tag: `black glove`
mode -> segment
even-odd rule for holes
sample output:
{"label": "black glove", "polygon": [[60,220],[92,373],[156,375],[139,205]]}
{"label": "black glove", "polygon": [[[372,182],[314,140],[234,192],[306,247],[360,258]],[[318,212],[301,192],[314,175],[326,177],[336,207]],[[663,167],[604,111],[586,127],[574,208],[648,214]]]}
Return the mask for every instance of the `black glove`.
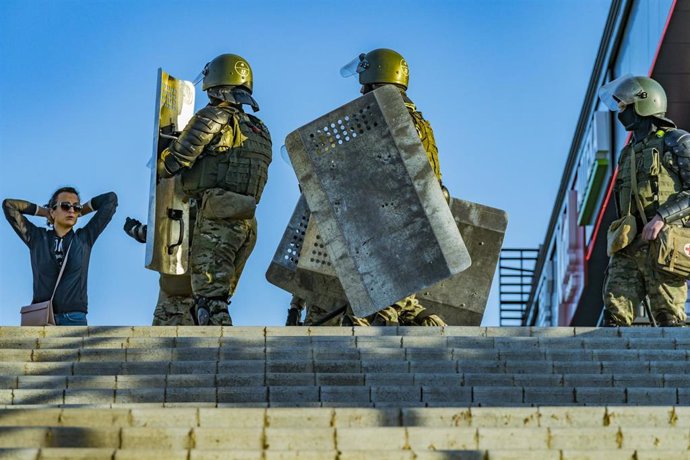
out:
{"label": "black glove", "polygon": [[133,218],[127,217],[123,228],[125,233],[137,241],[141,243],[146,243],[146,238],[147,226],[142,224],[141,222]]}

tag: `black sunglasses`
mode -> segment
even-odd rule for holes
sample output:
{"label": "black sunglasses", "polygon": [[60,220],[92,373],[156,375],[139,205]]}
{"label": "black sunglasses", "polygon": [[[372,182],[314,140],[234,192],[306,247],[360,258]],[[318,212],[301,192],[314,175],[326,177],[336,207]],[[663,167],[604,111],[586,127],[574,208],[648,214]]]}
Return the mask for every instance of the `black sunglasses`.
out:
{"label": "black sunglasses", "polygon": [[53,205],[52,209],[55,210],[59,206],[62,210],[66,212],[73,208],[75,212],[81,212],[83,208],[83,206],[79,204],[75,203],[74,204],[66,201],[62,201]]}

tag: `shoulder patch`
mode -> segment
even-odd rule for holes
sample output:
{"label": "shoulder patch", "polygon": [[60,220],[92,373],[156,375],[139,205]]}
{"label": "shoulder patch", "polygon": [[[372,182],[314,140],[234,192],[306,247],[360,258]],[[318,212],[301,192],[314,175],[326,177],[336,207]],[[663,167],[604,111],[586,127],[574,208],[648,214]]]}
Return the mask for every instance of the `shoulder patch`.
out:
{"label": "shoulder patch", "polygon": [[262,120],[255,116],[247,113],[246,115],[250,122],[252,124],[261,129],[266,135],[270,135],[267,127],[262,121]]}
{"label": "shoulder patch", "polygon": [[675,129],[668,132],[664,138],[664,142],[667,148],[677,155],[684,157],[690,157],[690,133],[681,129]]}

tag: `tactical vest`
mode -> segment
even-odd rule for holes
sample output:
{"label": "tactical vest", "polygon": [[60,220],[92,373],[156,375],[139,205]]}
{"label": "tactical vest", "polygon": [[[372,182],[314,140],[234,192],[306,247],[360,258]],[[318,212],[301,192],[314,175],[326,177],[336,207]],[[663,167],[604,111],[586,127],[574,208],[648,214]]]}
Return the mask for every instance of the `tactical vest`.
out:
{"label": "tactical vest", "polygon": [[415,106],[409,99],[405,99],[405,104],[412,118],[414,124],[426,153],[431,167],[438,180],[441,181],[441,172],[438,157],[438,150],[430,123],[425,119],[423,117],[421,113],[417,111]]}
{"label": "tactical vest", "polygon": [[[205,190],[211,188],[220,188],[237,193],[254,197],[258,203],[267,180],[268,174],[268,168],[272,158],[272,145],[270,135],[266,127],[257,117],[241,112],[236,112],[230,119],[229,123],[220,130],[214,137],[191,168],[182,170],[182,185],[185,192],[192,196],[198,196]],[[241,134],[239,143],[233,127],[233,116],[238,117],[236,126],[238,126]]]}
{"label": "tactical vest", "polygon": [[665,151],[664,136],[653,133],[642,141],[625,146],[620,156],[618,164],[618,174],[616,182],[619,216],[626,215],[628,208],[633,215],[639,215],[634,196],[631,196],[631,183],[630,155],[635,155],[636,172],[638,193],[643,208],[648,219],[652,218],[660,205],[672,198],[682,190],[682,184],[673,154],[669,151]]}

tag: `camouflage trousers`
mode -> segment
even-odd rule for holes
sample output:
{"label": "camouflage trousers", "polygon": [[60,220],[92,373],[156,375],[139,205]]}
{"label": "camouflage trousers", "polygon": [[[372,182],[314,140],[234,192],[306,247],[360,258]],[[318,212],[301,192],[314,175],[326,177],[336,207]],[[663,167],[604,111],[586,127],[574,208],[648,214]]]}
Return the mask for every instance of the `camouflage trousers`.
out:
{"label": "camouflage trousers", "polygon": [[664,274],[653,269],[648,256],[648,244],[637,248],[631,247],[626,248],[614,254],[610,259],[604,286],[603,298],[606,309],[613,323],[620,326],[631,326],[635,313],[635,308],[644,300],[645,296],[649,297],[651,310],[658,322],[660,318],[675,318],[683,322],[686,320],[685,305],[688,289],[684,278]]}
{"label": "camouflage trousers", "polygon": [[229,217],[218,216],[218,209],[204,206],[208,194],[215,193],[217,198],[220,189],[210,189],[205,192],[202,198],[202,204],[197,216],[190,253],[191,284],[194,296],[201,296],[211,300],[209,308],[211,325],[232,325],[228,310],[228,300],[233,295],[247,260],[255,245],[257,225],[256,219],[237,219]]}
{"label": "camouflage trousers", "polygon": [[[382,310],[364,318],[357,317],[353,315],[349,307],[343,315],[333,318],[322,325],[327,326],[336,326],[345,323],[350,323],[355,326],[393,326],[397,325],[406,326],[444,326],[447,324],[437,315],[428,313],[426,309],[420,304],[415,295],[411,295]],[[308,305],[305,325],[309,325],[326,315],[328,312],[316,306]]]}
{"label": "camouflage trousers", "polygon": [[154,313],[153,326],[195,325],[190,310],[194,304],[190,276],[186,275],[173,275],[161,274],[159,281],[159,295],[157,304]]}
{"label": "camouflage trousers", "polygon": [[445,326],[446,324],[438,315],[430,314],[419,302],[415,295],[411,295],[380,311],[368,317],[369,320],[372,325],[378,325],[425,326]]}

